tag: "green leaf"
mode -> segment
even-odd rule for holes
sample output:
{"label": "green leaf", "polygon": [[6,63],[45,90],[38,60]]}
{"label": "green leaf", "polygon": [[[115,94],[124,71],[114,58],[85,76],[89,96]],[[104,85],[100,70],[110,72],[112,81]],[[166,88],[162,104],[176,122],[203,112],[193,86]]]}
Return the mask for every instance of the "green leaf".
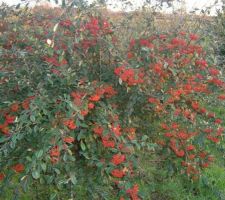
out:
{"label": "green leaf", "polygon": [[149,136],[145,135],[143,136],[142,137],[142,141],[145,141],[149,138],[147,137]]}
{"label": "green leaf", "polygon": [[63,62],[62,61],[64,58],[63,54],[62,56],[61,54],[59,57],[59,62]]}
{"label": "green leaf", "polygon": [[56,168],[53,170],[58,174],[60,174],[60,170]]}
{"label": "green leaf", "polygon": [[83,142],[82,140],[80,144],[81,146],[81,148],[84,152],[86,150],[86,146]]}
{"label": "green leaf", "polygon": [[84,123],[80,123],[80,126],[86,128],[88,128],[88,125]]}
{"label": "green leaf", "polygon": [[36,154],[35,154],[37,158],[40,158],[43,154],[43,150],[39,150],[41,151],[36,152]]}
{"label": "green leaf", "polygon": [[63,158],[63,162],[64,160],[66,162],[68,158],[67,154],[64,154]]}
{"label": "green leaf", "polygon": [[40,178],[40,173],[38,171],[34,171],[32,172],[32,176],[35,180],[36,179]]}
{"label": "green leaf", "polygon": [[47,166],[45,163],[41,163],[41,167],[44,172],[46,172]]}
{"label": "green leaf", "polygon": [[58,194],[55,193],[51,194],[50,199],[51,200],[52,200],[56,199],[57,195]]}
{"label": "green leaf", "polygon": [[73,173],[70,177],[71,182],[75,185],[76,185],[77,181],[77,180],[74,174]]}
{"label": "green leaf", "polygon": [[31,114],[30,119],[32,122],[35,122],[35,117],[36,116],[32,115]]}
{"label": "green leaf", "polygon": [[102,168],[103,164],[102,162],[98,162],[96,165],[97,167]]}

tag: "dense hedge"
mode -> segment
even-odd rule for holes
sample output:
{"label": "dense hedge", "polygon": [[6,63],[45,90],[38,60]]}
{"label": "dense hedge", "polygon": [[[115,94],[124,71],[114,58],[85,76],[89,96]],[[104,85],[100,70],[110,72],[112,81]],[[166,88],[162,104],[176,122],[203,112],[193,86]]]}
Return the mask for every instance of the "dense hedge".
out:
{"label": "dense hedge", "polygon": [[[49,198],[77,198],[77,186],[95,176],[93,184],[97,186],[102,184],[111,189],[114,198],[137,200],[143,198],[135,178],[138,174],[139,156],[138,151],[153,151],[158,158],[165,161],[164,166],[174,174],[178,173],[193,181],[198,181],[204,168],[208,168],[214,159],[209,147],[220,144],[224,132],[223,121],[213,111],[213,107],[222,105],[225,99],[223,75],[217,67],[212,55],[208,55],[202,46],[201,36],[182,30],[170,33],[157,33],[140,37],[132,38],[122,54],[118,47],[121,43],[118,39],[115,25],[98,11],[94,10],[77,10],[75,15],[69,15],[60,9],[55,13],[18,13],[19,17],[9,14],[4,22],[8,21],[13,23],[5,24],[10,27],[3,32],[0,41],[2,58],[0,62],[0,91],[5,95],[1,97],[0,108],[0,141],[1,145],[0,154],[0,166],[1,192],[7,191],[13,183],[19,192],[21,186],[24,191],[31,191],[36,185],[49,185]],[[97,191],[93,187],[90,191],[93,199],[104,198],[96,195]]]}

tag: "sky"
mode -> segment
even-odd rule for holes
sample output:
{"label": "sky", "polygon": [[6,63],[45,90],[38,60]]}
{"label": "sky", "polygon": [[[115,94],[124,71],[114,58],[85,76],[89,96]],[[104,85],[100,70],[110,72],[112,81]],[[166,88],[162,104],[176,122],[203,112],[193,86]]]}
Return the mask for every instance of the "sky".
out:
{"label": "sky", "polygon": [[[201,9],[203,9],[208,6],[213,5],[213,3],[216,1],[214,0],[185,0],[186,4],[186,10],[189,11],[190,11],[196,8]],[[14,5],[19,3],[21,1],[19,0],[0,0],[0,5],[3,1],[4,2],[10,5]],[[120,4],[116,4],[117,0],[111,0],[112,4],[111,9],[116,10],[120,10],[121,6]],[[133,4],[139,6],[141,5],[143,0],[133,0],[131,1],[135,3]],[[171,9],[166,8],[166,5],[164,8],[165,13],[166,12],[171,12]],[[211,13],[214,14],[216,13],[216,8],[214,8]],[[219,8],[219,7],[220,6],[216,7]],[[178,4],[177,7],[179,6]]]}

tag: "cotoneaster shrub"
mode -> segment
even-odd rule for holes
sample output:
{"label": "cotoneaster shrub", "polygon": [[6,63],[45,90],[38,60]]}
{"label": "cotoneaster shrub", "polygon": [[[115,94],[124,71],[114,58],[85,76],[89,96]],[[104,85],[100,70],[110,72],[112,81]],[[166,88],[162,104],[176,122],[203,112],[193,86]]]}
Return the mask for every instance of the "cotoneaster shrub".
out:
{"label": "cotoneaster shrub", "polygon": [[60,193],[68,191],[64,198],[77,198],[75,189],[86,172],[93,172],[96,177],[101,177],[101,182],[113,189],[117,199],[140,199],[139,188],[134,179],[137,172],[138,159],[136,153],[136,149],[146,148],[153,143],[158,144],[157,153],[165,161],[166,166],[174,171],[181,172],[196,181],[201,174],[201,170],[209,165],[215,159],[208,150],[209,146],[221,142],[223,133],[222,120],[218,118],[209,110],[205,109],[204,105],[209,104],[216,105],[225,99],[223,76],[211,60],[207,61],[207,56],[199,42],[199,36],[183,32],[179,33],[148,35],[143,38],[132,38],[125,58],[118,54],[117,47],[118,41],[112,25],[106,18],[97,13],[80,11],[75,16],[58,18],[50,14],[42,15],[34,13],[21,21],[16,19],[16,25],[4,33],[0,43],[3,48],[2,52],[4,57],[1,61],[1,82],[0,89],[6,94],[1,102],[0,129],[1,135],[0,168],[1,190],[4,191],[17,178],[24,191],[29,191],[35,185],[49,185],[54,190],[52,198],[61,198]]}
{"label": "cotoneaster shrub", "polygon": [[[107,20],[95,15],[86,16],[80,13],[80,17],[73,21],[66,19],[55,23],[56,19],[51,16],[43,16],[39,21],[34,15],[18,27],[19,31],[11,33],[13,40],[12,44],[7,40],[2,42],[6,58],[2,62],[4,67],[2,71],[7,73],[3,80],[2,90],[6,91],[9,87],[7,101],[1,101],[1,174],[2,186],[6,187],[11,181],[14,173],[17,173],[22,185],[26,191],[37,179],[40,184],[49,184],[59,189],[59,195],[61,190],[69,190],[68,197],[77,193],[70,188],[79,182],[79,171],[96,171],[96,176],[101,176],[104,183],[110,185],[115,182],[120,193],[137,198],[137,192],[128,180],[133,176],[133,150],[131,142],[135,137],[135,129],[123,125],[123,121],[120,117],[118,112],[115,97],[118,93],[115,88],[112,64],[108,63],[107,57],[111,57],[109,44],[113,41],[111,26]],[[17,50],[20,55],[12,55],[13,48]],[[25,35],[20,29],[27,28]],[[121,183],[116,181],[122,179]],[[32,26],[35,22],[36,27]]]}
{"label": "cotoneaster shrub", "polygon": [[163,158],[167,160],[171,166],[175,166],[181,169],[182,172],[195,179],[199,176],[201,169],[208,167],[214,158],[207,150],[210,145],[219,143],[222,138],[224,130],[221,119],[216,117],[214,113],[203,106],[209,103],[215,105],[220,104],[224,99],[224,82],[222,78],[220,70],[215,67],[214,63],[210,64],[205,60],[207,56],[200,44],[198,42],[199,36],[192,34],[188,34],[183,31],[175,35],[162,34],[136,40],[131,40],[127,55],[127,62],[116,68],[114,72],[119,78],[123,82],[129,87],[138,87],[139,92],[146,98],[146,102],[141,105],[141,115],[146,116],[149,112],[154,114],[154,118],[152,121],[160,122],[155,133],[155,141],[162,146],[163,154]]}

